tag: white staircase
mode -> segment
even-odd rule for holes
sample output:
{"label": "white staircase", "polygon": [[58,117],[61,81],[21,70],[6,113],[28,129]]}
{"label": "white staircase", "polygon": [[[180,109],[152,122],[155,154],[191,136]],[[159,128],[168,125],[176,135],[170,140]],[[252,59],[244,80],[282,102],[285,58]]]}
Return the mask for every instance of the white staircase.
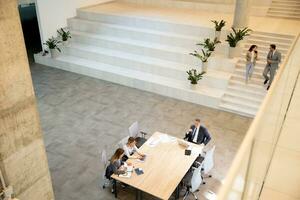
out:
{"label": "white staircase", "polygon": [[267,13],[267,16],[272,17],[282,18],[289,19],[300,20],[300,0],[272,0],[271,6],[270,7]]}
{"label": "white staircase", "polygon": [[[266,86],[263,85],[264,79],[262,75],[266,62],[266,57],[269,50],[269,44],[276,44],[277,50],[281,52],[283,61],[288,50],[293,42],[294,36],[277,34],[260,32],[253,32],[245,44],[245,46],[243,51],[238,62],[234,75],[230,79],[228,87],[224,95],[220,104],[219,108],[246,116],[253,117],[256,113],[266,93]],[[258,45],[258,60],[255,67],[252,78],[246,86],[245,81],[245,55],[247,51],[252,44]]]}
{"label": "white staircase", "polygon": [[[35,61],[42,64],[90,76],[112,82],[144,90],[206,106],[217,108],[226,89],[230,78],[236,64],[236,61],[224,57],[226,46],[225,42],[218,47],[218,51],[215,56],[211,58],[211,62],[207,73],[200,82],[197,90],[191,90],[186,72],[188,69],[195,68],[201,72],[201,65],[198,59],[193,58],[189,53],[198,48],[195,44],[207,37],[213,37],[214,31],[212,27],[202,27],[195,25],[185,24],[166,20],[149,18],[138,14],[133,16],[130,10],[127,14],[127,9],[131,10],[130,5],[122,7],[125,4],[110,3],[77,10],[77,17],[68,20],[68,26],[72,35],[72,39],[70,45],[62,48],[63,53],[55,59],[39,54],[35,54]],[[121,14],[110,12],[104,9],[107,6],[116,4]]]}

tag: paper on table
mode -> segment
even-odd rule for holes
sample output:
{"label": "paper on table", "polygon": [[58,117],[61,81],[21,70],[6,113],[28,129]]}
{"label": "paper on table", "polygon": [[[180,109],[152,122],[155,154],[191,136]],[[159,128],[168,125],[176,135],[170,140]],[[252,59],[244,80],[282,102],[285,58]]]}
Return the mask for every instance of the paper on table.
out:
{"label": "paper on table", "polygon": [[152,138],[148,139],[148,141],[146,143],[147,145],[151,147],[155,147],[160,141],[160,138]]}
{"label": "paper on table", "polygon": [[119,177],[126,178],[130,178],[132,173],[132,172],[127,171],[125,174],[120,174]]}
{"label": "paper on table", "polygon": [[160,139],[163,143],[167,143],[171,142],[176,141],[176,138],[172,136],[166,134],[162,134],[161,136],[160,134]]}

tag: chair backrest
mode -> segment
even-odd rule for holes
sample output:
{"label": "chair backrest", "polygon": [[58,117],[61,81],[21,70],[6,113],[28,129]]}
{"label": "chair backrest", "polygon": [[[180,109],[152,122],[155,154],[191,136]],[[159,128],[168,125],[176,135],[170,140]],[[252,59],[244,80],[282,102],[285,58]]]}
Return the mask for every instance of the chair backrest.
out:
{"label": "chair backrest", "polygon": [[138,137],[139,133],[139,125],[137,121],[133,123],[129,128],[129,135],[130,137],[134,137],[134,138]]}
{"label": "chair backrest", "polygon": [[191,192],[194,192],[199,189],[200,186],[203,180],[202,177],[201,172],[202,166],[201,164],[198,168],[194,169],[191,181]]}
{"label": "chair backrest", "polygon": [[103,165],[105,169],[108,163],[107,152],[105,148],[101,151],[101,162]]}
{"label": "chair backrest", "polygon": [[128,136],[124,137],[124,138],[120,140],[118,144],[119,148],[123,148],[123,147],[128,141],[129,136]]}
{"label": "chair backrest", "polygon": [[214,164],[214,156],[215,146],[213,146],[210,150],[206,152],[205,157],[203,163],[204,174],[208,174],[211,169],[213,168]]}

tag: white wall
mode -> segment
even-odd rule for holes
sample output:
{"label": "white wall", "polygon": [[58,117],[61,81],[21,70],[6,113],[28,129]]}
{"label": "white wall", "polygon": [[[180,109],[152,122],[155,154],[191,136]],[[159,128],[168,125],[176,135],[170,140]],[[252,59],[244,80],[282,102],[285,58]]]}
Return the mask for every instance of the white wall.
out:
{"label": "white wall", "polygon": [[36,0],[36,5],[37,15],[39,26],[41,38],[42,42],[45,42],[48,38],[52,36],[56,36],[56,30],[62,27],[67,27],[67,18],[74,17],[76,14],[76,9],[82,7],[112,1],[114,0]]}
{"label": "white wall", "polygon": [[25,4],[35,3],[35,0],[18,0],[18,4],[20,5]]}

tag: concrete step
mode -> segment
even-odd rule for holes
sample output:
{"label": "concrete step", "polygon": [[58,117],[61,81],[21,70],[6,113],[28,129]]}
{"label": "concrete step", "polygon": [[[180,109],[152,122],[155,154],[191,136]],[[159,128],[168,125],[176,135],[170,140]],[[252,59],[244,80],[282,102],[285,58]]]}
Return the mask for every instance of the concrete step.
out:
{"label": "concrete step", "polygon": [[[249,80],[248,85],[249,83],[254,84],[258,86],[262,86],[263,84],[264,78],[262,77],[252,77],[250,81]],[[237,73],[233,74],[231,80],[240,81],[240,82],[245,84],[245,77],[244,75],[236,74]]]}
{"label": "concrete step", "polygon": [[269,11],[273,11],[277,12],[275,11],[279,12],[277,11],[282,12],[286,12],[295,13],[299,13],[300,11],[300,6],[299,8],[295,7],[293,8],[279,7],[277,7],[273,6],[269,8]]}
{"label": "concrete step", "polygon": [[279,18],[293,20],[300,20],[300,15],[299,17],[297,16],[291,16],[280,14],[275,14],[267,13],[267,17],[275,18]]}
{"label": "concrete step", "polygon": [[242,107],[251,109],[255,110],[259,108],[260,102],[255,101],[251,101],[251,98],[250,100],[248,99],[237,96],[233,96],[225,94],[223,98],[222,97],[222,102],[220,103],[224,102],[229,103]]}
{"label": "concrete step", "polygon": [[219,109],[230,112],[233,112],[240,115],[248,117],[254,117],[256,115],[257,109],[247,108],[246,106],[246,108],[242,106],[237,105],[233,103],[227,102],[221,102],[219,106]]}
{"label": "concrete step", "polygon": [[[245,68],[238,68],[236,69],[234,74],[236,74],[240,76],[244,76],[245,78],[245,70],[246,72]],[[260,79],[262,77],[262,73],[259,72],[261,71],[257,71],[254,67],[254,70],[252,74],[252,78],[256,78]]]}
{"label": "concrete step", "polygon": [[291,38],[278,37],[274,37],[266,35],[264,35],[252,34],[248,39],[254,40],[263,41],[271,43],[277,43],[290,44],[293,42],[293,39]]}
{"label": "concrete step", "polygon": [[235,91],[228,91],[228,93],[227,91],[225,95],[224,93],[224,97],[223,100],[228,101],[229,98],[236,99],[240,101],[244,102],[248,104],[250,104],[257,107],[259,106],[262,100],[263,99],[258,99],[258,98],[254,96],[254,97],[252,96],[239,93],[238,93]]}
{"label": "concrete step", "polygon": [[268,11],[268,15],[275,15],[286,16],[290,17],[288,16],[293,17],[300,17],[300,13],[299,12],[293,13],[295,12],[289,12],[275,11]]}
{"label": "concrete step", "polygon": [[266,87],[266,86],[263,85],[263,81],[261,84],[255,84],[252,82],[247,83],[249,84],[245,84],[244,78],[242,81],[233,79],[231,79],[229,83],[229,85],[233,85],[244,89],[246,90],[259,91],[263,92]]}
{"label": "concrete step", "polygon": [[151,18],[140,16],[134,16],[120,13],[120,15],[113,14],[109,13],[100,12],[91,12],[81,9],[77,10],[77,17],[81,19],[90,20],[110,24],[121,25],[129,27],[135,27],[165,32],[167,32],[186,35],[198,37],[201,36],[204,38],[209,37],[214,35],[214,30],[213,28],[197,26],[188,24],[184,24],[173,21],[160,20],[160,18]]}
{"label": "concrete step", "polygon": [[43,56],[40,54],[35,54],[35,61],[38,63],[57,68],[89,76],[123,85],[163,95],[190,102],[215,108],[219,105],[220,98],[223,94],[223,90],[221,90],[203,85],[199,82],[197,91],[190,89],[189,81],[181,81],[163,76],[159,76],[130,69],[126,69],[114,65],[110,65],[72,56],[61,55],[57,58],[53,59],[48,56]]}
{"label": "concrete step", "polygon": [[263,40],[253,39],[251,37],[243,44],[245,44],[245,48],[249,49],[252,44],[253,46],[253,44],[257,45],[259,49],[264,48],[268,48],[269,51],[270,44],[276,43],[276,45],[278,48],[288,50],[291,44],[291,42],[287,43],[282,43],[271,41],[267,41]]}
{"label": "concrete step", "polygon": [[266,32],[256,31],[254,32],[250,35],[254,35],[267,36],[272,38],[277,37],[281,38],[285,38],[293,40],[295,37],[294,35],[282,34],[270,32]]}
{"label": "concrete step", "polygon": [[[237,72],[241,74],[245,75],[246,66],[241,64],[238,64],[236,67],[236,71],[234,72]],[[254,74],[257,74],[254,76],[258,75],[256,76],[262,76],[262,75],[264,68],[265,67],[260,67],[256,65],[255,64],[254,70]]]}
{"label": "concrete step", "polygon": [[285,1],[272,1],[272,4],[270,5],[283,6],[281,7],[290,6],[298,6],[296,7],[300,6],[300,2],[295,2],[287,1],[289,2]]}
{"label": "concrete step", "polygon": [[77,43],[81,43],[83,44],[96,46],[109,49],[126,52],[139,55],[145,55],[149,57],[152,57],[180,63],[184,63],[188,65],[195,66],[199,63],[199,60],[188,54],[193,51],[192,50],[179,47],[169,46],[167,45],[157,44],[145,41],[140,41],[124,38],[123,38],[93,34],[84,32],[73,31],[72,33],[73,37],[72,40]]}
{"label": "concrete step", "polygon": [[92,33],[100,35],[110,36],[130,39],[135,40],[148,41],[150,42],[183,47],[193,49],[197,43],[198,43],[204,39],[198,35],[198,37],[180,34],[160,31],[145,28],[133,27],[129,27],[124,25],[120,25],[104,23],[76,18],[72,18],[68,20],[68,26],[71,30],[76,31]]}
{"label": "concrete step", "polygon": [[266,93],[266,90],[263,90],[261,87],[260,89],[248,87],[248,85],[246,85],[242,86],[237,84],[233,84],[231,81],[230,84],[228,86],[228,91],[227,89],[226,93],[228,92],[229,93],[234,92],[238,94],[243,95],[254,97],[260,99],[264,97]]}
{"label": "concrete step", "polygon": [[[66,47],[62,50],[65,54],[76,57],[95,61],[111,65],[116,65],[125,69],[129,69],[143,72],[161,76],[167,76],[171,78],[184,81],[187,80],[187,76],[186,71],[192,68],[191,67],[183,64],[168,61],[145,56],[141,55],[132,54],[120,51],[105,49],[100,47],[80,44],[78,43],[73,43],[68,47]],[[221,88],[226,89],[231,73],[227,73],[219,70],[214,70],[208,67],[208,70],[202,81],[206,85],[217,88]],[[199,72],[202,68],[199,66]]]}

